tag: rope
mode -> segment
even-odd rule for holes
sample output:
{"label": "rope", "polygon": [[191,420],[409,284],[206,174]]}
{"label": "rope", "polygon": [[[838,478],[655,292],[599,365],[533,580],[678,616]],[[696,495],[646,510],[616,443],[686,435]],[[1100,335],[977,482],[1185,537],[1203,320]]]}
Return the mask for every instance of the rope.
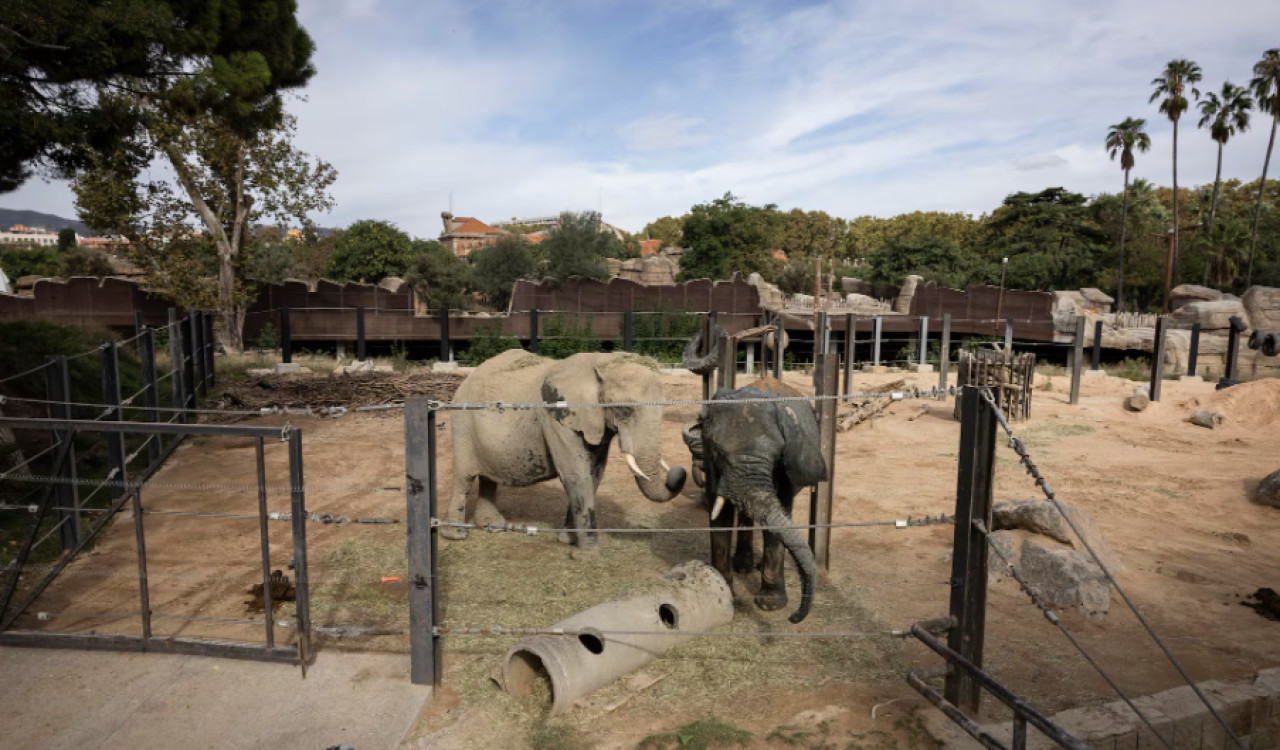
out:
{"label": "rope", "polygon": [[1041,610],[1046,619],[1057,627],[1062,634],[1067,638],[1080,654],[1123,700],[1167,750],[1174,750],[1171,746],[1160,734],[1145,715],[1119,686],[1100,666],[1060,621],[1056,614],[1041,598],[1038,591],[1027,583],[1018,569],[991,539],[990,534],[980,519],[974,519],[973,524],[984,536],[991,550],[1003,561],[1011,576],[1019,585],[1022,591],[1028,595],[1034,605]]}
{"label": "rope", "polygon": [[[189,491],[207,491],[258,492],[258,484],[213,484],[166,482],[151,480],[145,482],[130,480],[113,481],[109,479],[101,485],[129,489],[141,487],[175,489]],[[287,494],[294,491],[341,492],[348,493],[386,491],[400,491],[404,488],[399,486],[325,485],[311,485],[305,484],[297,487],[290,485],[267,485],[268,491],[277,494]],[[72,484],[80,486],[98,486],[95,479],[61,477],[50,475],[25,474],[12,476],[10,481],[23,481],[50,484]],[[112,468],[111,477],[117,471]]]}
{"label": "rope", "polygon": [[1056,497],[1054,492],[1029,455],[1022,440],[1015,435],[1007,419],[990,393],[989,389],[984,388],[979,391],[995,414],[1001,426],[1009,438],[1009,445],[1019,456],[1021,462],[1040,488],[1045,496],[1054,506],[1101,570],[1109,582],[1176,670],[1240,750],[1245,750],[1245,746],[1189,675],[1139,610],[1092,547],[1085,539],[1075,522]]}
{"label": "rope", "polygon": [[61,441],[58,441],[13,467],[0,474],[0,480],[3,480],[19,469],[32,463],[44,455],[55,449],[61,445]]}
{"label": "rope", "polygon": [[906,637],[910,631],[890,630],[880,631],[749,631],[689,630],[672,629],[668,631],[618,631],[612,630],[549,628],[530,628],[494,626],[490,627],[432,627],[433,635],[486,635],[497,636],[520,635],[601,636],[701,636],[815,638]]}
{"label": "rope", "polygon": [[[631,528],[608,528],[584,530],[556,528],[514,523],[494,524],[482,524],[447,521],[434,517],[430,522],[430,527],[445,527],[475,529],[493,533],[511,532],[535,535],[542,533],[559,533],[563,531],[578,533],[643,534],[652,533],[729,531],[732,527]],[[904,528],[954,523],[954,517],[940,515],[882,521],[856,522],[779,526],[753,526],[751,530],[774,531],[791,528],[802,529],[888,527]]]}
{"label": "rope", "polygon": [[40,371],[47,367],[51,366],[55,364],[55,360],[50,360],[50,361],[14,375],[8,376],[0,380],[0,384],[6,383]]}

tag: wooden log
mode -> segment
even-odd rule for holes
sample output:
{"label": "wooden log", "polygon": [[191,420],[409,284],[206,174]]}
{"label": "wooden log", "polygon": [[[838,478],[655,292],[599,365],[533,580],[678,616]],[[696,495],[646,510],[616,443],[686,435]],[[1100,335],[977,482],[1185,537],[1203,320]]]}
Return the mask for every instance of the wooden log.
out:
{"label": "wooden log", "polygon": [[877,395],[854,404],[854,408],[839,417],[837,427],[838,432],[845,432],[882,411],[893,402],[892,393],[905,388],[905,380],[900,379],[890,383],[876,387],[869,392]]}
{"label": "wooden log", "polygon": [[1128,410],[1139,412],[1145,410],[1148,406],[1150,402],[1149,385],[1143,384],[1136,387],[1134,393],[1126,399],[1125,405]]}

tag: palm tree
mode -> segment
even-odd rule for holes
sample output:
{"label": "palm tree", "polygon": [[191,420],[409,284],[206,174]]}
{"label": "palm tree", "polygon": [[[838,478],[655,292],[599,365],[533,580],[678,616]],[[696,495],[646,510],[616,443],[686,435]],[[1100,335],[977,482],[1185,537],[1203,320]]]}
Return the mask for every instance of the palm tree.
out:
{"label": "palm tree", "polygon": [[1188,89],[1197,101],[1200,95],[1199,90],[1192,85],[1200,81],[1202,76],[1200,67],[1194,62],[1183,59],[1170,61],[1161,75],[1152,80],[1152,84],[1155,88],[1148,103],[1164,97],[1159,106],[1159,112],[1166,115],[1173,124],[1173,223],[1174,243],[1172,263],[1173,285],[1177,285],[1177,273],[1179,254],[1179,220],[1177,170],[1178,123],[1181,115],[1190,107],[1185,94]]}
{"label": "palm tree", "polygon": [[1255,77],[1251,80],[1250,87],[1261,110],[1272,115],[1273,121],[1261,179],[1259,184],[1246,278],[1246,289],[1251,285],[1254,255],[1256,247],[1261,209],[1266,187],[1266,176],[1276,137],[1277,125],[1280,120],[1280,48],[1275,48],[1266,51],[1253,70]]}
{"label": "palm tree", "polygon": [[1220,94],[1208,92],[1205,99],[1198,105],[1202,116],[1197,126],[1203,128],[1208,124],[1212,139],[1218,143],[1217,168],[1211,202],[1211,212],[1204,236],[1211,235],[1215,223],[1221,177],[1222,159],[1224,146],[1231,136],[1248,130],[1250,123],[1249,111],[1253,108],[1253,100],[1248,95],[1248,89],[1225,81]]}
{"label": "palm tree", "polygon": [[1122,311],[1124,302],[1124,285],[1125,232],[1127,221],[1127,213],[1130,171],[1135,163],[1133,151],[1146,152],[1150,146],[1150,138],[1144,130],[1146,124],[1144,119],[1127,118],[1122,123],[1110,126],[1105,145],[1113,161],[1119,153],[1122,168],[1124,172],[1124,190],[1122,204],[1122,220],[1121,224],[1117,288],[1117,311]]}

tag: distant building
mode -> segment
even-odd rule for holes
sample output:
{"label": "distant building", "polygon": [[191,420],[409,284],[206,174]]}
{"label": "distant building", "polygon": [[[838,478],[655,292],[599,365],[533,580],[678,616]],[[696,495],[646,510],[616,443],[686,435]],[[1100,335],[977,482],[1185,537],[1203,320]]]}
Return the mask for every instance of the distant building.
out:
{"label": "distant building", "polygon": [[457,255],[464,257],[474,250],[494,244],[502,231],[471,217],[455,217],[447,211],[441,214],[444,230],[438,240]]}
{"label": "distant building", "polygon": [[127,238],[118,236],[97,236],[84,238],[77,236],[79,246],[107,251],[130,245],[130,241]]}
{"label": "distant building", "polygon": [[0,231],[0,243],[47,247],[53,247],[57,245],[58,234],[42,227],[30,227],[16,223],[6,231]]}

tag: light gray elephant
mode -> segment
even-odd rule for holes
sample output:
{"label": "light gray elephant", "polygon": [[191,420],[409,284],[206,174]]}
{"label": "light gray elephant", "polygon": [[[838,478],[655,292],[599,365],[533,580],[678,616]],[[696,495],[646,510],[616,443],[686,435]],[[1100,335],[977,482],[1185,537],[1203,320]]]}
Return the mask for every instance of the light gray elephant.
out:
{"label": "light gray elephant", "polygon": [[[667,502],[680,493],[686,477],[683,467],[669,467],[661,457],[662,406],[598,407],[589,404],[664,400],[658,373],[652,360],[629,354],[580,353],[559,361],[512,349],[481,364],[456,391],[453,402],[566,403],[564,408],[457,411],[451,418],[453,449],[453,493],[445,513],[445,521],[464,521],[469,488],[479,479],[478,517],[502,519],[494,504],[497,485],[527,486],[559,476],[569,501],[562,541],[578,541],[573,557],[598,550],[595,494],[605,469],[611,442],[615,436],[642,493],[653,502]],[[465,539],[467,529],[445,526],[440,532],[449,539]]]}

